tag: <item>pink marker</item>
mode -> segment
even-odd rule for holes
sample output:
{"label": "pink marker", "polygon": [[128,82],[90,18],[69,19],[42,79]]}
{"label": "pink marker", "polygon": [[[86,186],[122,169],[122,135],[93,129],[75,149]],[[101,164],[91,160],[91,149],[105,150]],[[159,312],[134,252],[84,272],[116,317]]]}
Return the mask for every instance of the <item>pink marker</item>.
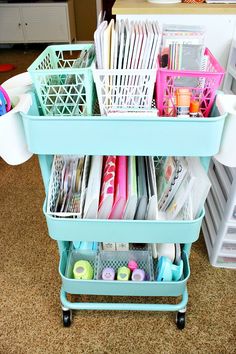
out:
{"label": "pink marker", "polygon": [[128,262],[128,267],[133,273],[134,270],[138,268],[138,266],[137,262],[136,262],[133,260],[132,260]]}

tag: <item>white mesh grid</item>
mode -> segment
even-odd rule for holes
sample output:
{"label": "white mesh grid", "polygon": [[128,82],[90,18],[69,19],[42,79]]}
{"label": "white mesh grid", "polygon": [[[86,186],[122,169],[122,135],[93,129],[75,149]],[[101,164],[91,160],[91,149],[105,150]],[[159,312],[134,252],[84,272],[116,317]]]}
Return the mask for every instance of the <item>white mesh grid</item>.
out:
{"label": "white mesh grid", "polygon": [[50,180],[49,187],[48,201],[47,208],[47,212],[51,214],[55,211],[56,203],[60,189],[61,181],[61,174],[65,161],[62,155],[55,155],[54,158]]}
{"label": "white mesh grid", "polygon": [[[67,212],[62,212],[56,211],[56,206],[58,198],[60,192],[61,182],[61,176],[62,172],[65,162],[76,157],[73,155],[55,155],[54,158],[51,173],[49,185],[48,195],[47,202],[47,212],[49,215],[61,217],[74,217],[81,218],[82,215],[81,212],[75,212],[69,211],[70,209],[70,205]],[[82,198],[80,195],[80,199]]]}

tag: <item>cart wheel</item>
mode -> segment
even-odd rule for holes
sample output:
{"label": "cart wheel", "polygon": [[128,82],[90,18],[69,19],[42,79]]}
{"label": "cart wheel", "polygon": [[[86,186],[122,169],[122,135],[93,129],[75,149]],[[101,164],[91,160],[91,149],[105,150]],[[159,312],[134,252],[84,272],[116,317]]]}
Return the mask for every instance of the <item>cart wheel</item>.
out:
{"label": "cart wheel", "polygon": [[63,323],[64,327],[70,327],[72,320],[72,311],[70,310],[62,310],[63,319]]}
{"label": "cart wheel", "polygon": [[176,324],[178,329],[183,330],[185,327],[185,312],[178,312],[176,316]]}

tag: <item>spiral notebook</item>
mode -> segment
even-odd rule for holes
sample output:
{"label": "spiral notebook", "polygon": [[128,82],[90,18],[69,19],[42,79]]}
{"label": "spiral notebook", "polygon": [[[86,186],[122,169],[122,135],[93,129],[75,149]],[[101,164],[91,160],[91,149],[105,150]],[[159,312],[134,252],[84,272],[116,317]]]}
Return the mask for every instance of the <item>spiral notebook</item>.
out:
{"label": "spiral notebook", "polygon": [[160,170],[157,182],[158,188],[158,193],[160,197],[158,205],[160,211],[165,211],[170,203],[181,184],[186,174],[187,170],[187,163],[185,158],[168,157],[164,162],[160,168]]}

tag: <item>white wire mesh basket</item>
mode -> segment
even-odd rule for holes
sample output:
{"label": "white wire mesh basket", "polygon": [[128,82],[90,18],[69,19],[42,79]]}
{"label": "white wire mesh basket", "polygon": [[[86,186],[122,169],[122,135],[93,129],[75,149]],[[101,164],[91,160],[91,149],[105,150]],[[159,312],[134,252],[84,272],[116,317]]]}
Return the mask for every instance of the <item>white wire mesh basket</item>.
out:
{"label": "white wire mesh basket", "polygon": [[101,114],[105,115],[118,110],[134,110],[138,109],[149,110],[152,108],[152,103],[156,78],[156,69],[142,69],[138,70],[124,69],[121,70],[117,69],[104,70],[106,69],[97,69],[93,68],[93,75],[97,93]]}
{"label": "white wire mesh basket", "polygon": [[[83,207],[85,196],[85,187],[87,182],[90,160],[89,156],[67,155],[55,155],[53,161],[49,185],[48,195],[47,202],[47,214],[57,217],[73,217],[80,218],[82,217]],[[69,192],[63,193],[63,184],[65,177],[66,173],[66,164],[72,163],[78,163],[79,159],[84,159],[83,167],[81,171],[81,187],[79,191],[75,193],[71,188],[71,193]],[[68,177],[68,183],[73,184],[73,180],[77,178],[75,174]],[[69,186],[66,187],[69,189]]]}

